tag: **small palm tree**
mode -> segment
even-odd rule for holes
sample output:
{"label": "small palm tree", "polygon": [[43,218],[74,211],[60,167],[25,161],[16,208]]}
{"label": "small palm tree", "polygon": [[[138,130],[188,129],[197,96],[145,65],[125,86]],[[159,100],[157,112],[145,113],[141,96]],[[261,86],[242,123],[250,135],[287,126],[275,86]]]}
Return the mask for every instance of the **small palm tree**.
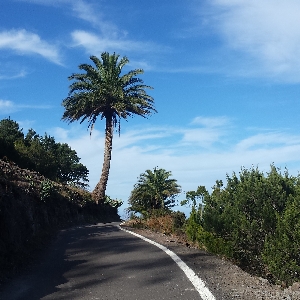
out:
{"label": "small palm tree", "polygon": [[147,170],[143,173],[140,176],[137,183],[136,183],[129,199],[129,203],[131,206],[129,210],[138,212],[143,213],[143,211],[148,212],[152,210],[159,209],[166,210],[174,206],[175,200],[176,195],[180,193],[181,191],[180,187],[177,183],[177,179],[171,179],[170,176],[172,175],[170,171],[163,169],[154,168],[153,172],[152,170]]}
{"label": "small palm tree", "polygon": [[142,69],[135,69],[121,76],[122,69],[129,61],[127,57],[119,59],[119,55],[114,52],[111,56],[108,52],[103,52],[100,59],[95,56],[89,57],[95,65],[83,64],[79,65],[79,69],[84,71],[84,73],[76,73],[71,75],[68,80],[75,80],[69,87],[69,96],[61,102],[65,109],[62,119],[70,123],[77,120],[81,123],[87,119],[91,134],[96,121],[98,117],[106,120],[105,133],[105,138],[104,159],[101,177],[92,194],[93,198],[97,203],[104,200],[109,173],[112,149],[113,129],[118,125],[117,129],[120,135],[120,122],[121,118],[126,119],[131,116],[136,115],[147,117],[156,111],[153,98],[146,93],[145,88],[153,89],[151,87],[143,84],[143,80],[135,76],[145,73]]}

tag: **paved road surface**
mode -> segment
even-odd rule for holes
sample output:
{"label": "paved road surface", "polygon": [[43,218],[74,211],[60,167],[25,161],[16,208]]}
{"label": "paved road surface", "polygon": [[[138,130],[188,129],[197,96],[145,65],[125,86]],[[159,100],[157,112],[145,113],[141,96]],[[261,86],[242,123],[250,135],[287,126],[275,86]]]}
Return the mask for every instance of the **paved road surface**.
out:
{"label": "paved road surface", "polygon": [[82,299],[91,300],[95,299],[128,300],[140,299],[144,300],[167,299],[201,299],[198,293],[182,271],[167,254],[158,248],[128,233],[121,231],[116,223],[77,227],[62,231],[56,240],[48,249],[40,262],[10,283],[0,294],[0,299],[7,300],[36,300],[40,299],[47,300],[57,299],[71,300]]}

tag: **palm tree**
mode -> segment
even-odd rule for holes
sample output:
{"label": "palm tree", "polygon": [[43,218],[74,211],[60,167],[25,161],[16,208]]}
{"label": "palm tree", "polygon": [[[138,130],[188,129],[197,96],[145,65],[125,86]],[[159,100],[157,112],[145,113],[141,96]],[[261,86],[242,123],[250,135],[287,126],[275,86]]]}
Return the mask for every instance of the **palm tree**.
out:
{"label": "palm tree", "polygon": [[180,187],[177,183],[177,179],[171,179],[170,176],[172,175],[170,171],[163,169],[154,168],[154,171],[148,170],[141,174],[131,193],[129,200],[130,207],[129,210],[138,212],[143,213],[143,211],[149,212],[154,209],[161,209],[166,210],[174,206],[175,200],[176,195],[180,193],[181,191]]}
{"label": "palm tree", "polygon": [[61,102],[65,109],[62,119],[70,123],[77,120],[81,123],[87,119],[91,134],[98,116],[106,121],[105,132],[105,138],[104,159],[101,177],[92,194],[93,198],[97,203],[104,200],[109,173],[112,149],[113,129],[118,125],[117,131],[120,133],[120,122],[121,118],[126,119],[131,116],[136,115],[146,117],[157,111],[154,106],[154,99],[146,93],[145,88],[153,89],[151,87],[143,84],[143,80],[135,76],[145,73],[142,69],[135,69],[121,76],[122,69],[129,61],[127,57],[119,59],[119,55],[115,53],[110,55],[108,52],[103,52],[100,59],[95,56],[89,56],[95,66],[84,64],[79,65],[79,69],[84,71],[84,73],[76,73],[71,75],[68,80],[75,80],[69,87],[69,96]]}

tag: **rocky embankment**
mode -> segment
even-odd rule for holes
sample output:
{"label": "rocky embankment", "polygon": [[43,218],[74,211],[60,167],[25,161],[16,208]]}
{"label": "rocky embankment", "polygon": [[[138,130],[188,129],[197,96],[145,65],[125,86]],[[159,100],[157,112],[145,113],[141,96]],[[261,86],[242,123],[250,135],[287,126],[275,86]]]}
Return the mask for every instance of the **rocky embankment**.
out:
{"label": "rocky embankment", "polygon": [[39,173],[19,168],[18,166],[11,162],[6,162],[0,159],[0,280],[24,263],[33,250],[41,246],[57,229],[76,224],[89,222],[112,221],[120,220],[116,209],[106,204],[98,205],[93,202],[89,192],[84,190],[53,182],[40,175]]}

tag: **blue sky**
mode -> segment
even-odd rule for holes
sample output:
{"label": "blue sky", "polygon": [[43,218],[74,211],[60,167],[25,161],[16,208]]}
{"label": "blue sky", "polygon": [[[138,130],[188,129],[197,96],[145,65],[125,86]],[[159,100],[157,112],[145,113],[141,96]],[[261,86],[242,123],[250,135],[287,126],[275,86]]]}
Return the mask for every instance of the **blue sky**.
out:
{"label": "blue sky", "polygon": [[[141,77],[147,85],[154,87],[149,93],[154,97],[158,113],[147,119],[137,117],[121,123],[121,136],[115,135],[113,143],[113,156],[107,192],[111,197],[126,201],[122,208],[127,207],[127,199],[140,173],[157,166],[172,172],[184,191],[195,190],[198,185],[205,185],[209,191],[217,179],[226,179],[226,173],[238,172],[242,166],[249,168],[253,165],[263,171],[268,171],[271,163],[283,169],[287,167],[291,174],[297,175],[300,170],[300,18],[300,2],[296,0],[238,0],[185,0],[138,1],[126,0],[5,0],[1,2],[0,19],[0,119],[10,117],[21,125],[25,134],[30,127],[42,135],[46,132],[55,137],[56,141],[67,142],[75,151],[90,171],[90,185],[92,189],[99,179],[103,162],[104,122],[99,120],[90,139],[86,124],[74,123],[70,125],[61,121],[63,110],[61,103],[68,93],[68,76],[79,71],[78,64],[90,62],[89,55],[99,56],[103,51],[114,52],[129,58],[130,62],[125,71],[142,67],[145,72]],[[184,192],[178,199],[184,199]]]}

